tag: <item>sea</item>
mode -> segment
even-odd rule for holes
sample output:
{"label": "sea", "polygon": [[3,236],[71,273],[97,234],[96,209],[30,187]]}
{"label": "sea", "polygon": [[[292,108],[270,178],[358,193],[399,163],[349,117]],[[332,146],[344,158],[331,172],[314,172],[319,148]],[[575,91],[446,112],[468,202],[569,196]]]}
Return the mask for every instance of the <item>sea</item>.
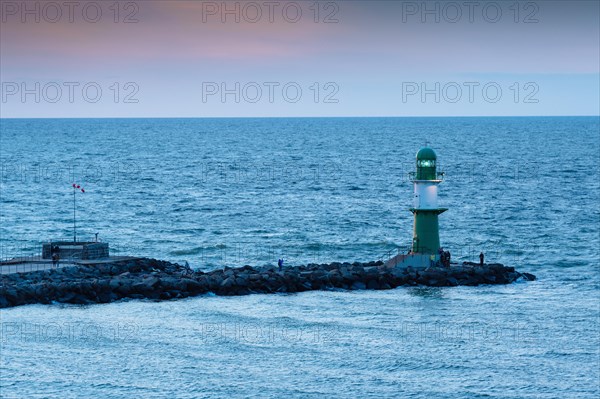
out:
{"label": "sea", "polygon": [[499,262],[536,275],[537,281],[495,286],[431,288],[415,286],[382,291],[328,291],[232,297],[204,296],[157,303],[135,300],[88,306],[55,304],[25,306],[0,310],[0,398],[598,398],[600,394],[600,123],[599,117],[473,117],[465,118],[263,118],[179,119],[0,119],[0,257],[36,256],[46,240],[108,241],[112,255],[148,256],[207,270],[226,267],[275,265],[280,257],[285,265],[382,260],[408,249],[412,238],[412,186],[409,173],[415,170],[415,153],[426,144],[438,153],[438,170],[445,172],[438,202],[449,210],[439,216],[441,243],[456,262],[475,261],[483,251],[487,262]]}

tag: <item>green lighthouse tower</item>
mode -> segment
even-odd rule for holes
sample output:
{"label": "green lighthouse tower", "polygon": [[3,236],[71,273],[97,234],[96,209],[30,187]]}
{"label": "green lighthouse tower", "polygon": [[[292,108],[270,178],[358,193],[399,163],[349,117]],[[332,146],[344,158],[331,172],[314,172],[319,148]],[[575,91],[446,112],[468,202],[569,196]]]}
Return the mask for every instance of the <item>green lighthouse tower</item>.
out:
{"label": "green lighthouse tower", "polygon": [[442,173],[437,173],[437,157],[435,151],[428,147],[423,147],[418,152],[416,156],[416,173],[411,174],[413,177],[412,181],[414,186],[414,199],[413,208],[409,209],[414,215],[414,223],[412,249],[412,254],[436,255],[436,259],[440,247],[438,215],[447,210],[447,208],[438,208],[438,186],[441,182]]}

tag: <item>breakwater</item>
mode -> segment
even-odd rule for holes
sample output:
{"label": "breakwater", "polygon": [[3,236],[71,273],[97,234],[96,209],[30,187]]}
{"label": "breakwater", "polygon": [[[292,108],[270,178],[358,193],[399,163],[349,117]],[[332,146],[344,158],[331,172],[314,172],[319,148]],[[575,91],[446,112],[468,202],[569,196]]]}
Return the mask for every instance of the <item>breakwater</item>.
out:
{"label": "breakwater", "polygon": [[256,293],[290,293],[314,290],[333,290],[390,289],[406,285],[418,285],[439,287],[464,285],[473,286],[484,284],[509,284],[519,279],[536,280],[534,275],[517,272],[514,268],[498,264],[488,264],[481,266],[468,262],[446,268],[431,268],[424,270],[402,269],[384,267],[383,262],[314,264],[284,268],[280,271],[273,267],[254,268],[249,266],[219,269],[208,272],[196,271],[181,265],[153,259],[144,258],[119,262],[1,275],[0,280],[0,308],[4,308],[29,304],[69,303],[76,304],[110,303],[124,298],[158,300],[167,300],[199,295],[210,292],[220,295],[244,295]]}

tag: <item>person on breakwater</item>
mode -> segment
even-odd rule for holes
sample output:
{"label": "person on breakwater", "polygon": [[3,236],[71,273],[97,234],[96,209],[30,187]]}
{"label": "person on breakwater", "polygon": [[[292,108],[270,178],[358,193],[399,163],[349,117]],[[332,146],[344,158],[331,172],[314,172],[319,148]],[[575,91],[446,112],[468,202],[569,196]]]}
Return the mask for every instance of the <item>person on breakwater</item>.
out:
{"label": "person on breakwater", "polygon": [[480,252],[479,259],[480,257],[480,266],[483,266],[484,264],[484,256],[483,252]]}
{"label": "person on breakwater", "polygon": [[278,261],[278,267],[279,271],[282,271],[283,264],[284,260],[280,258]]}
{"label": "person on breakwater", "polygon": [[51,255],[53,267],[54,267],[58,268],[59,266],[60,254],[59,256],[60,249],[58,245],[56,245],[51,247]]}

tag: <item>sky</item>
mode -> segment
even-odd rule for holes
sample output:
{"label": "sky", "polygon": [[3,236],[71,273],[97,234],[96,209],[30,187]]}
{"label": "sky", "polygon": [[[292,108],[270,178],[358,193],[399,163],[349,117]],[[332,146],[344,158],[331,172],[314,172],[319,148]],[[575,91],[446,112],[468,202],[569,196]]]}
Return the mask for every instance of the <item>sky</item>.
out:
{"label": "sky", "polygon": [[274,117],[319,116],[483,116],[598,115],[600,111],[600,7],[597,1],[152,1],[0,1],[0,118],[62,117]]}

